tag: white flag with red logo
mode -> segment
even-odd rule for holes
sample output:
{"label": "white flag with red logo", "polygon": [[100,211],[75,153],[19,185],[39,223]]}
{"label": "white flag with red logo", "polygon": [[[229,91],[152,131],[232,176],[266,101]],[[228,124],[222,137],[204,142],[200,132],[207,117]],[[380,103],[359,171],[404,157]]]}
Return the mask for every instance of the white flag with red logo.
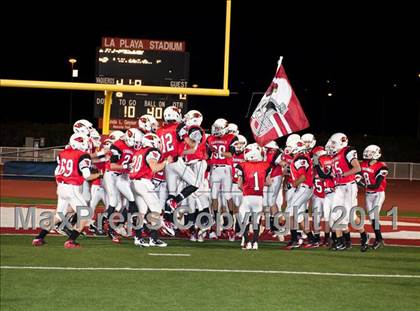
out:
{"label": "white flag with red logo", "polygon": [[251,117],[250,124],[255,140],[259,145],[263,146],[269,142],[278,138],[309,127],[309,123],[303,111],[299,101],[292,88],[285,72],[283,65],[281,64],[282,56],[279,60],[277,71],[275,76]]}

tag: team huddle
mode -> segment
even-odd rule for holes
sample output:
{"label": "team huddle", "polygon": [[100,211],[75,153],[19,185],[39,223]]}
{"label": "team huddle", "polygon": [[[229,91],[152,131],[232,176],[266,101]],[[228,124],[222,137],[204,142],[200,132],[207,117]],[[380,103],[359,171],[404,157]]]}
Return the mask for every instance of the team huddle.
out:
{"label": "team huddle", "polygon": [[[126,132],[114,131],[104,140],[88,120],[78,120],[73,127],[74,133],[65,149],[58,155],[55,173],[58,199],[53,229],[68,236],[64,245],[67,249],[81,247],[75,240],[87,229],[97,235],[107,235],[115,243],[121,243],[121,237],[134,237],[134,245],[140,247],[164,247],[168,244],[161,240],[162,236],[174,236],[178,230],[188,236],[191,241],[202,242],[206,239],[226,238],[231,241],[240,240],[243,250],[258,250],[258,239],[263,232],[269,232],[280,240],[290,233],[290,241],[284,249],[328,247],[332,250],[340,251],[351,248],[350,224],[356,224],[360,235],[360,250],[376,249],[384,245],[379,224],[379,213],[385,198],[387,167],[380,159],[381,151],[377,145],[370,145],[363,151],[363,162],[359,162],[356,150],[349,146],[346,135],[339,133],[332,135],[325,146],[317,146],[313,134],[290,134],[283,149],[273,140],[263,147],[254,142],[249,144],[236,125],[223,119],[215,120],[208,135],[201,126],[204,117],[198,110],[191,110],[183,116],[178,108],[171,106],[164,110],[163,122],[161,126],[153,116],[143,114],[138,121],[138,128],[130,128]],[[366,210],[375,233],[375,242],[371,245],[363,221],[356,212],[358,187],[364,188],[366,195]],[[43,229],[31,243],[35,246],[42,246],[50,230]],[[101,200],[106,212],[97,217],[94,212]]]}

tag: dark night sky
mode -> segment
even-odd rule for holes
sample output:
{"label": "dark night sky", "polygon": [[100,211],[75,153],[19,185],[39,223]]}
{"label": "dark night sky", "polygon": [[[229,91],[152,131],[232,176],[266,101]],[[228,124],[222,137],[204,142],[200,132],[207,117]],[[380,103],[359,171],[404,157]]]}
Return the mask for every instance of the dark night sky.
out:
{"label": "dark night sky", "polygon": [[[246,113],[252,91],[265,91],[274,74],[278,56],[283,55],[285,69],[315,132],[331,132],[340,130],[345,132],[416,136],[419,115],[420,59],[419,26],[415,8],[396,3],[369,8],[355,2],[343,2],[340,7],[310,6],[302,2],[295,6],[285,5],[285,1],[254,1],[232,0],[232,20],[229,87],[240,94],[228,98],[190,97],[190,107],[201,110],[205,116],[206,127],[218,116],[247,127]],[[78,59],[79,81],[94,82],[95,50],[102,36],[186,41],[190,56],[190,85],[196,83],[203,87],[222,88],[225,11],[225,0],[208,1],[137,1],[135,6],[129,2],[121,1],[111,7],[103,1],[94,11],[81,4],[61,4],[48,13],[46,7],[29,5],[24,9],[17,6],[3,9],[10,19],[2,19],[2,52],[0,66],[2,78],[66,81],[70,81],[70,66],[67,61],[70,56]],[[2,110],[1,121],[23,121],[55,123],[68,121],[69,92],[22,89],[1,89]],[[93,112],[93,92],[74,92],[73,121],[82,117],[91,119]],[[326,97],[330,90],[335,96]],[[10,110],[4,112],[5,103]]]}

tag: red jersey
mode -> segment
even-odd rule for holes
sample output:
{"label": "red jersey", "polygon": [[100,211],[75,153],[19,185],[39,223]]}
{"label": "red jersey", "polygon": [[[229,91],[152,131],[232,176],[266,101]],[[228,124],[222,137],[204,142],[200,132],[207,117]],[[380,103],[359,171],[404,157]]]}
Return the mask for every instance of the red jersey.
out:
{"label": "red jersey", "polygon": [[64,150],[58,155],[57,159],[58,165],[55,171],[56,182],[74,185],[82,185],[85,180],[82,174],[82,170],[86,168],[90,169],[91,165],[91,159],[89,155],[85,152],[70,148]]}
{"label": "red jersey", "polygon": [[290,166],[290,170],[292,183],[294,183],[300,176],[305,175],[306,179],[305,180],[302,184],[304,184],[308,186],[309,187],[313,187],[313,167],[311,157],[310,159],[309,154],[305,153],[299,153],[294,156],[294,157]]}
{"label": "red jersey", "polygon": [[355,158],[357,161],[357,151],[353,148],[349,146],[343,148],[333,157],[332,162],[332,170],[335,176],[334,181],[336,185],[347,184],[355,181],[355,174],[344,177],[341,177],[342,174],[349,171],[353,167],[351,163]]}
{"label": "red jersey", "polygon": [[244,153],[242,153],[238,154],[234,153],[232,159],[232,182],[234,183],[238,183],[238,171],[237,166],[244,162],[245,162],[244,157]]}
{"label": "red jersey", "polygon": [[[326,174],[332,170],[332,157],[328,155],[323,155],[319,157],[319,164],[322,171]],[[331,178],[327,178],[323,180],[323,184],[324,192],[330,193],[330,192],[334,191],[335,185],[334,180]]]}
{"label": "red jersey", "polygon": [[248,195],[263,196],[263,190],[265,182],[266,177],[268,173],[270,165],[266,162],[244,162],[237,166],[241,173],[243,182],[242,187],[243,195],[246,196]]}
{"label": "red jersey", "polygon": [[118,140],[111,146],[110,151],[111,154],[110,161],[106,166],[106,170],[112,171],[119,173],[128,173],[129,171],[128,169],[114,170],[110,169],[110,164],[112,163],[120,165],[127,165],[131,163],[132,158],[134,151],[134,149],[127,146],[124,140]]}
{"label": "red jersey", "polygon": [[277,159],[281,152],[279,149],[267,148],[266,151],[267,162],[270,164],[272,170],[270,174],[271,177],[275,177],[283,175],[283,171],[281,166],[275,163],[276,159]]}
{"label": "red jersey", "polygon": [[136,151],[133,156],[133,163],[131,167],[131,170],[129,174],[129,178],[133,180],[142,178],[152,180],[154,174],[152,170],[149,165],[149,161],[153,159],[158,162],[161,158],[161,153],[157,148],[146,147]]}
{"label": "red jersey", "polygon": [[[196,126],[193,126],[188,129],[188,137],[196,143],[197,145],[196,149],[194,154],[189,154],[185,155],[185,159],[187,163],[188,162],[195,160],[203,160],[207,159],[207,154],[206,141],[205,134],[204,130],[200,127]],[[189,146],[186,146],[185,149],[189,149]]]}
{"label": "red jersey", "polygon": [[157,131],[157,136],[161,139],[162,147],[162,160],[166,159],[170,155],[176,159],[182,152],[184,146],[182,142],[182,133],[180,136],[180,130],[183,126],[183,123],[173,122],[171,123],[164,123]]}
{"label": "red jersey", "polygon": [[[105,172],[105,162],[97,162],[93,164],[92,163],[92,167],[99,169],[97,170],[103,173]],[[99,187],[102,183],[100,178],[98,178],[92,181],[92,185],[99,185]]]}
{"label": "red jersey", "polygon": [[207,142],[207,146],[211,153],[210,160],[211,160],[211,164],[216,165],[224,165],[222,164],[231,165],[233,159],[224,157],[221,152],[229,152],[234,153],[235,149],[233,145],[236,140],[237,142],[237,137],[232,134],[226,134],[222,136],[216,136],[212,135],[208,137]]}
{"label": "red jersey", "polygon": [[362,174],[366,185],[367,186],[376,184],[376,181],[379,176],[383,176],[383,179],[379,185],[379,187],[375,189],[371,189],[367,188],[366,190],[369,192],[382,192],[386,190],[387,180],[386,182],[386,177],[388,173],[388,169],[385,163],[383,162],[377,162],[371,165],[370,164],[370,160],[366,160],[361,163]]}

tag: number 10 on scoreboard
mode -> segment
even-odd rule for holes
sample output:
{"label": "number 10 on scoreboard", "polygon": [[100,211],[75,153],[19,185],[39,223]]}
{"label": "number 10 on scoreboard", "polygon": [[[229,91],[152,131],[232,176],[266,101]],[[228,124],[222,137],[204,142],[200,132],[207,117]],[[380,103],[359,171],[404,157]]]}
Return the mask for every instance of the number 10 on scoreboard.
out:
{"label": "number 10 on scoreboard", "polygon": [[135,113],[136,106],[124,106],[124,117],[127,118],[135,118],[136,114]]}

